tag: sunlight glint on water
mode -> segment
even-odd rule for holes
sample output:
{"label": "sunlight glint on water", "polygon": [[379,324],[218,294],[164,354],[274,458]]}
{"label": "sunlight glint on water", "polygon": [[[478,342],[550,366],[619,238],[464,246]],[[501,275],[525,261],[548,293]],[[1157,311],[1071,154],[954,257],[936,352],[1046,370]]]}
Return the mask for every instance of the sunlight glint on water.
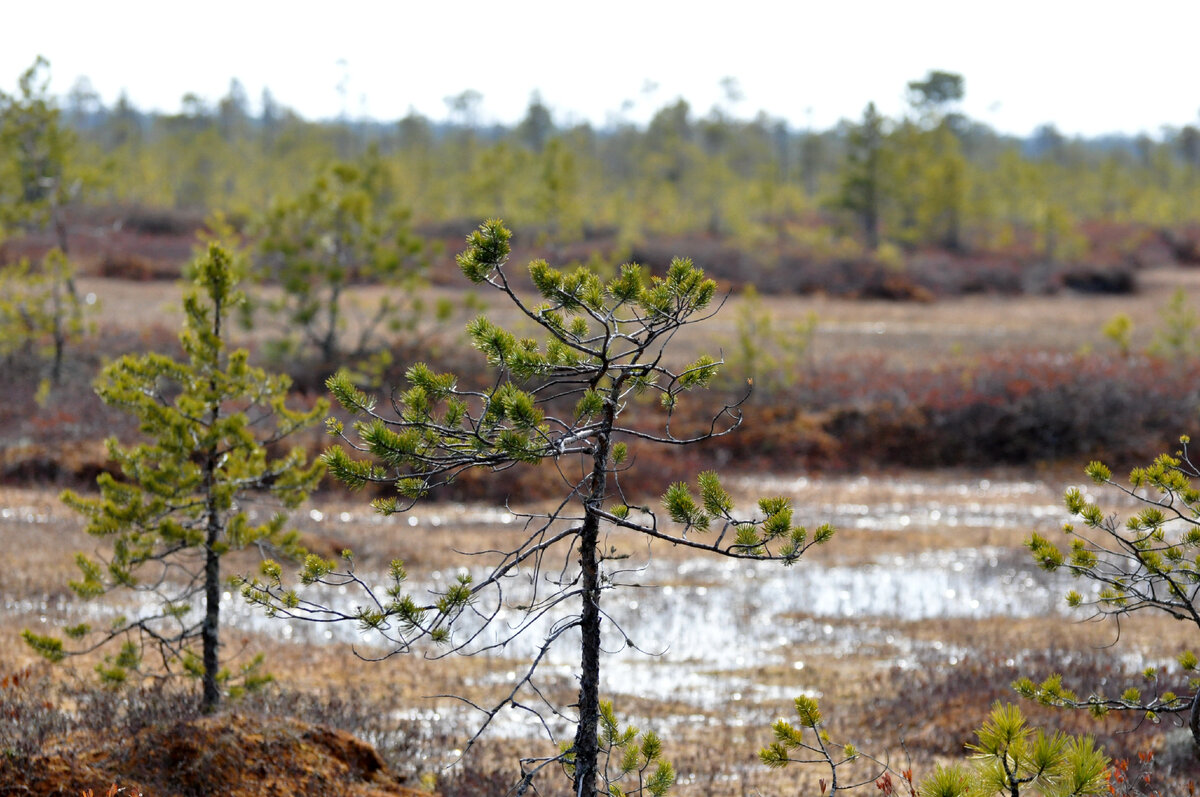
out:
{"label": "sunlight glint on water", "polygon": [[[1024,551],[998,546],[882,556],[864,564],[830,565],[802,561],[792,567],[705,557],[679,561],[655,560],[630,578],[644,588],[614,590],[605,594],[604,607],[619,628],[606,637],[605,683],[607,692],[670,700],[708,710],[735,699],[748,705],[785,700],[807,690],[804,659],[817,655],[874,659],[882,666],[908,666],[935,661],[951,664],[970,652],[948,643],[911,640],[894,629],[899,623],[943,618],[1030,617],[1066,611],[1062,598],[1070,580],[1038,571]],[[980,480],[963,484],[854,477],[829,488],[828,480],[766,478],[751,479],[738,486],[748,492],[790,494],[807,515],[831,518],[838,527],[902,532],[955,526],[1046,531],[1061,524],[1064,514],[1042,483]],[[329,626],[270,619],[227,592],[221,611],[228,626],[263,633],[285,644],[372,643],[349,624]],[[511,525],[513,515],[493,508],[434,506],[397,521],[405,526]],[[55,615],[94,620],[117,613],[117,607],[91,608],[73,601],[36,605],[5,600],[5,611]],[[543,664],[544,675],[572,681],[578,646],[566,636]],[[504,648],[504,657],[517,660],[531,658],[550,623],[546,620]],[[418,597],[445,584],[450,575],[432,571],[412,573],[408,586]],[[364,512],[326,514],[314,509],[308,517],[321,525],[380,521]],[[528,716],[512,716],[493,729],[504,735],[529,735],[538,729]],[[764,687],[751,675],[757,667],[776,667],[793,675],[790,682]],[[343,590],[326,590],[320,599],[346,608],[357,599]],[[501,609],[496,632],[521,619],[519,611]],[[485,680],[511,681],[509,663]],[[508,599],[515,604],[522,599],[510,586]],[[383,587],[383,573],[367,578]],[[873,501],[868,497],[881,490],[886,500]],[[481,645],[497,640],[485,635]]]}

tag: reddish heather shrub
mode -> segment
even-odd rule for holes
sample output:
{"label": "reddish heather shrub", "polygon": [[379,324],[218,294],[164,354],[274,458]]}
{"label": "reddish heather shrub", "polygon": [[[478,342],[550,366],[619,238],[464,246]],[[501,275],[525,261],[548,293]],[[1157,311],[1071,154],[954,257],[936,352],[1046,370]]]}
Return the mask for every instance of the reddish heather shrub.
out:
{"label": "reddish heather shrub", "polygon": [[1014,465],[1098,457],[1119,462],[1150,457],[1195,424],[1200,398],[1200,362],[1170,362],[1159,359],[1023,352],[982,357],[965,367],[897,371],[878,358],[851,358],[820,367],[812,379],[789,395],[774,395],[758,403],[739,434],[721,442],[733,462],[751,461],[756,466],[874,467],[891,465],[919,467]]}

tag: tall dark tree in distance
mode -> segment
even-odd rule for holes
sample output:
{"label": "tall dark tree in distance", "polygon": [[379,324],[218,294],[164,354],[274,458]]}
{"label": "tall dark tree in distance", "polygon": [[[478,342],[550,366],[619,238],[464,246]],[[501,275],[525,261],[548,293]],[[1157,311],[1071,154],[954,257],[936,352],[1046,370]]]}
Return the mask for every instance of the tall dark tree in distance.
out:
{"label": "tall dark tree in distance", "polygon": [[852,213],[866,237],[867,245],[873,249],[877,248],[881,239],[882,209],[884,190],[884,148],[885,142],[884,119],[878,113],[872,101],[865,109],[861,123],[852,127],[848,134],[847,145],[848,149],[841,176],[839,193],[836,198],[836,205]]}

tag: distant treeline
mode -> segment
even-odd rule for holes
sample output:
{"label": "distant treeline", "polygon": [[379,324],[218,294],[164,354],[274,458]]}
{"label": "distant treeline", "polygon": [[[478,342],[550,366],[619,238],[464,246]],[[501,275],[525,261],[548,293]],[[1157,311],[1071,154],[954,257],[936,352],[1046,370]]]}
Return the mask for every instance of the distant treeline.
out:
{"label": "distant treeline", "polygon": [[518,125],[475,125],[479,96],[471,91],[447,100],[451,121],[440,123],[414,113],[396,122],[304,120],[264,94],[256,114],[238,83],[215,106],[187,94],[178,114],[149,114],[122,100],[107,108],[84,80],[67,95],[61,117],[79,136],[78,158],[98,166],[102,178],[88,200],[192,210],[220,209],[250,218],[275,199],[300,192],[321,168],[333,161],[371,159],[394,198],[411,209],[418,224],[434,225],[499,216],[561,244],[603,234],[629,245],[650,236],[706,233],[753,245],[802,249],[827,260],[874,250],[881,245],[1015,254],[1051,261],[1079,261],[1094,244],[1087,223],[1178,228],[1194,221],[1200,202],[1200,133],[1195,126],[1163,131],[1161,137],[1066,138],[1048,124],[1026,140],[1002,134],[955,111],[964,91],[961,76],[935,71],[910,85],[910,109],[900,118],[881,117],[869,106],[861,118],[826,130],[798,130],[764,113],[747,120],[716,109],[700,117],[682,99],[660,109],[646,126],[562,126],[536,95]]}
{"label": "distant treeline", "polygon": [[[150,225],[139,232],[191,236],[208,213],[219,211],[252,240],[262,240],[264,222],[277,208],[297,201],[335,164],[352,162],[375,214],[400,212],[421,236],[456,241],[483,218],[506,218],[524,244],[539,247],[553,260],[591,259],[599,267],[634,258],[656,269],[665,252],[688,252],[720,279],[766,290],[922,300],[968,292],[1043,293],[1067,286],[1109,291],[1133,290],[1135,268],[1163,261],[1200,263],[1200,133],[1195,126],[1163,131],[1159,137],[1068,139],[1048,125],[1026,140],[1002,134],[957,112],[966,89],[961,75],[936,71],[909,84],[909,106],[900,118],[884,117],[870,104],[859,119],[824,130],[798,130],[766,114],[740,119],[720,106],[699,117],[682,99],[659,109],[647,125],[563,126],[535,95],[520,123],[510,126],[477,124],[480,95],[469,91],[448,99],[449,121],[437,122],[413,113],[394,123],[358,120],[307,121],[264,94],[254,110],[238,82],[214,105],[188,93],[178,114],[143,113],[123,98],[109,108],[82,78],[60,103],[49,91],[50,66],[40,58],[20,79],[21,96],[0,95],[0,226],[27,233],[54,229],[62,249],[92,209],[119,208],[119,217]],[[23,254],[10,246],[5,260]]]}

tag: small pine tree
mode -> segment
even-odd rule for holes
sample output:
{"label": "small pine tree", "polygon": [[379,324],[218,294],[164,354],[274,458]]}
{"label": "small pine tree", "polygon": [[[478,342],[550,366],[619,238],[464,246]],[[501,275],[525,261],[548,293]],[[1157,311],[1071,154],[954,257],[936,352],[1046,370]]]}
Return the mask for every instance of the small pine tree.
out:
{"label": "small pine tree", "polygon": [[[168,672],[178,666],[203,680],[203,707],[210,711],[220,700],[220,685],[229,678],[219,665],[219,607],[222,590],[221,557],[254,543],[297,552],[296,533],[285,530],[284,509],[300,504],[324,471],[320,462],[309,464],[300,448],[274,458],[267,449],[298,430],[310,426],[329,409],[323,400],[306,412],[286,408],[289,380],[250,366],[246,350],[227,351],[227,314],[241,301],[225,250],[213,245],[195,268],[197,286],[184,297],[185,326],[180,339],[187,361],[178,361],[161,354],[128,355],[107,366],[97,380],[97,393],[106,404],[121,408],[138,418],[146,442],[125,448],[115,438],[108,441],[109,456],[120,465],[123,479],[107,473],[98,476],[99,497],[64,492],[61,500],[87,518],[87,532],[111,543],[112,554],[102,562],[81,553],[75,557],[82,577],[69,585],[81,598],[92,599],[119,587],[144,592],[156,606],[151,612],[117,619],[105,629],[83,624],[65,629],[66,635],[82,645],[70,651],[60,638],[24,632],[25,641],[45,656],[56,661],[71,653],[87,652],[118,638],[126,640],[118,653],[97,668],[104,679],[118,683],[141,664],[146,647],[156,650]],[[242,502],[252,493],[270,494],[281,507],[265,523],[255,524]]]}
{"label": "small pine tree", "polygon": [[94,165],[95,160],[80,156],[76,134],[62,123],[61,112],[49,90],[48,62],[41,56],[18,78],[18,92],[11,95],[0,91],[0,238],[8,227],[27,231],[51,229],[57,248],[65,254],[69,253],[67,206],[76,201],[89,189],[105,181],[104,168]]}
{"label": "small pine tree", "polygon": [[[989,717],[976,732],[977,742],[966,746],[973,756],[970,765],[937,766],[931,775],[915,786],[910,772],[899,773],[899,780],[922,797],[1020,797],[1021,793],[1053,797],[1079,797],[1104,793],[1108,787],[1106,775],[1110,761],[1089,737],[1075,737],[1058,732],[1047,735],[1044,730],[1030,728],[1018,706],[995,703]],[[873,783],[884,795],[897,793],[889,766],[849,745],[835,745],[823,725],[823,718],[817,700],[803,695],[794,701],[800,727],[780,718],[772,727],[776,741],[760,751],[760,760],[769,768],[783,768],[795,763],[820,765],[828,770],[829,780],[819,779],[821,795],[848,792]],[[846,770],[857,766],[854,777],[846,775]]]}
{"label": "small pine tree", "polygon": [[[627,726],[622,731],[611,701],[600,701],[598,752],[602,779],[609,797],[663,797],[675,783],[675,773],[672,763],[662,758],[662,742],[652,730],[641,734],[635,726]],[[573,743],[563,743],[562,748],[564,768],[569,776],[575,773]],[[526,772],[521,786],[529,787],[536,771]],[[519,786],[518,793],[524,793]]]}
{"label": "small pine tree", "polygon": [[818,325],[817,315],[811,311],[801,320],[780,328],[774,315],[763,303],[756,288],[752,284],[744,287],[742,299],[736,314],[736,336],[730,349],[734,352],[730,369],[740,384],[752,384],[757,396],[770,399],[805,382],[805,370],[811,370],[812,345]]}
{"label": "small pine tree", "polygon": [[[494,375],[490,389],[462,389],[456,376],[417,364],[407,371],[408,389],[395,392],[386,412],[343,373],[327,383],[339,402],[355,419],[352,428],[332,419],[329,430],[347,443],[324,454],[332,474],[353,488],[384,482],[398,492],[373,503],[384,514],[406,511],[423,497],[472,469],[499,473],[524,463],[550,462],[567,483],[557,510],[530,516],[527,538],[513,550],[495,553],[497,560],[478,580],[465,572],[431,603],[406,593],[404,563],[393,562],[386,594],[376,594],[352,570],[314,556],[307,560],[299,580],[368,590],[367,598],[353,612],[309,601],[284,585],[278,565],[264,565],[264,581],[247,584],[243,593],[276,615],[329,621],[344,620],[381,634],[401,653],[426,638],[460,652],[475,653],[482,631],[506,606],[522,614],[491,647],[500,648],[542,618],[555,620],[540,649],[509,695],[490,711],[472,742],[505,705],[536,712],[516,696],[525,692],[548,713],[573,718],[574,737],[558,755],[535,766],[558,762],[566,766],[577,796],[595,797],[599,780],[609,781],[601,760],[605,722],[600,697],[601,631],[611,623],[601,608],[602,596],[631,572],[606,537],[611,530],[725,557],[793,563],[811,546],[829,540],[834,530],[826,525],[811,531],[794,523],[791,503],[780,496],[760,499],[757,513],[739,514],[716,472],[698,474],[699,498],[685,482],[669,486],[661,508],[631,505],[621,483],[631,465],[629,443],[686,446],[732,432],[742,421],[737,406],[724,406],[695,436],[677,436],[670,421],[680,399],[713,381],[722,363],[705,354],[688,365],[672,365],[666,350],[678,331],[707,319],[717,286],[689,261],[676,258],[664,276],[647,278],[640,266],[627,265],[605,282],[585,266],[566,273],[538,260],[528,266],[539,303],[527,304],[515,291],[507,267],[511,232],[490,220],[468,238],[468,249],[457,258],[465,277],[498,290],[544,338],[520,338],[483,316],[468,324],[468,333]],[[579,628],[579,699],[573,708],[550,705],[534,679],[546,653],[574,628]],[[639,396],[657,397],[666,419],[658,434],[627,424],[622,415]],[[509,589],[528,576],[533,595],[514,598]],[[649,793],[666,786],[666,772],[646,782]],[[612,629],[631,646],[627,629]]]}
{"label": "small pine tree", "polygon": [[26,263],[5,266],[0,276],[0,345],[7,349],[49,341],[52,351],[51,381],[57,383],[61,376],[64,350],[68,342],[79,337],[85,328],[84,305],[76,290],[73,269],[68,259],[68,223],[63,208],[80,195],[84,185],[95,177],[77,162],[75,135],[61,123],[61,114],[49,92],[48,62],[41,57],[19,77],[17,94],[0,93],[0,239],[9,228],[29,231],[51,227],[58,248],[46,255],[39,270]]}
{"label": "small pine tree", "polygon": [[1108,320],[1101,328],[1102,335],[1114,345],[1121,356],[1128,357],[1131,352],[1132,338],[1134,327],[1133,321],[1127,313],[1118,313]]}
{"label": "small pine tree", "polygon": [[1106,773],[1110,762],[1091,737],[1075,737],[1059,732],[1047,735],[1044,730],[1030,728],[1018,706],[996,702],[989,718],[976,732],[977,743],[967,745],[976,763],[972,779],[976,786],[970,794],[985,797],[998,794],[1019,797],[1022,788],[1047,797],[1077,797],[1104,793],[1108,788]]}
{"label": "small pine tree", "polygon": [[[280,320],[287,336],[279,343],[285,353],[303,347],[315,351],[323,363],[336,363],[341,357],[366,358],[380,351],[382,335],[410,329],[417,314],[412,294],[426,266],[423,255],[424,245],[411,229],[408,212],[390,203],[382,164],[370,158],[362,164],[340,163],[321,174],[303,194],[275,203],[261,220],[254,273],[259,281],[276,284],[280,293],[267,295],[260,304]],[[346,292],[353,284],[365,282],[381,283],[402,290],[381,297],[372,307],[355,308],[356,328],[349,331]]]}
{"label": "small pine tree", "polygon": [[1156,330],[1149,348],[1150,354],[1168,359],[1178,360],[1182,358],[1193,357],[1200,353],[1200,316],[1189,304],[1186,292],[1181,288],[1174,291],[1166,306],[1159,311],[1161,326]]}
{"label": "small pine tree", "polygon": [[[887,766],[860,752],[853,744],[836,744],[822,725],[824,720],[818,701],[814,698],[802,695],[794,699],[794,707],[799,722],[798,727],[783,718],[779,719],[771,726],[776,741],[759,752],[760,761],[769,768],[780,769],[793,764],[820,764],[827,768],[830,779],[820,778],[819,783],[821,794],[848,791],[871,783],[887,773]],[[870,770],[865,776],[856,770],[854,775],[847,775],[846,771],[861,764],[867,764]]]}
{"label": "small pine tree", "polygon": [[882,221],[885,198],[885,161],[887,157],[885,123],[872,102],[866,107],[861,124],[852,127],[847,136],[847,150],[840,177],[840,189],[834,200],[835,206],[851,213],[865,235],[867,246],[873,250],[878,247],[882,239]]}
{"label": "small pine tree", "polygon": [[[1095,617],[1117,619],[1141,611],[1161,612],[1200,631],[1200,612],[1197,608],[1200,562],[1200,468],[1190,459],[1186,435],[1174,455],[1160,454],[1151,465],[1132,469],[1127,485],[1114,480],[1111,469],[1094,460],[1084,470],[1094,484],[1117,490],[1142,508],[1122,522],[1116,514],[1106,512],[1078,487],[1069,488],[1064,496],[1067,510],[1082,521],[1083,529],[1067,523],[1063,530],[1070,544],[1066,550],[1043,536],[1033,533],[1026,543],[1038,565],[1048,571],[1062,570],[1091,583],[1094,589],[1068,592],[1066,599],[1070,607],[1090,610]],[[1095,692],[1083,698],[1064,685],[1061,674],[1052,674],[1039,683],[1025,677],[1013,685],[1022,696],[1053,706],[1085,709],[1100,717],[1112,712],[1130,712],[1154,719],[1163,716],[1185,716],[1195,744],[1200,751],[1200,662],[1193,651],[1185,651],[1177,659],[1188,680],[1178,691],[1169,687],[1156,667],[1145,669],[1143,687],[1129,686],[1118,695]]]}
{"label": "small pine tree", "polygon": [[54,249],[47,254],[38,269],[33,269],[27,260],[0,269],[0,354],[8,356],[35,348],[51,357],[51,381],[57,383],[61,377],[66,346],[81,339],[89,327],[86,315],[91,308],[73,289],[73,268],[61,250]]}
{"label": "small pine tree", "polygon": [[60,113],[48,91],[48,62],[40,56],[18,79],[18,93],[13,96],[0,91],[0,229],[8,225],[41,227],[48,221],[53,222],[60,237],[59,246],[65,251],[65,231],[59,211],[72,194],[74,180],[68,175],[70,154],[76,142],[73,133],[60,124]]}

